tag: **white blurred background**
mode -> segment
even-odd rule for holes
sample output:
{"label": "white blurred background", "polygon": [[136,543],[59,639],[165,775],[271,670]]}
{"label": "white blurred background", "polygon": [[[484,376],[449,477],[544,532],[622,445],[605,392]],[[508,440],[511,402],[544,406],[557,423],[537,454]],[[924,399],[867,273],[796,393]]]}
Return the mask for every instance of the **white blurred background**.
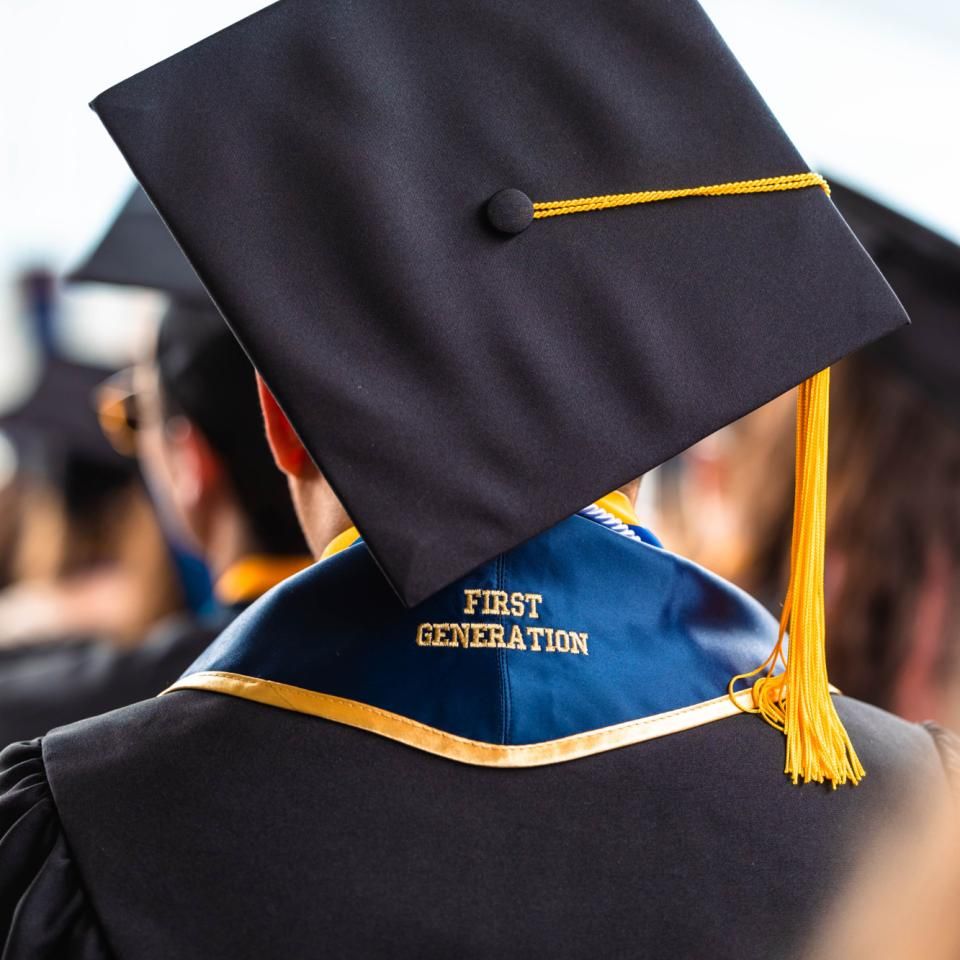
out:
{"label": "white blurred background", "polygon": [[[28,389],[34,370],[25,320],[19,314],[12,278],[30,266],[64,270],[89,246],[132,183],[126,165],[86,103],[103,89],[264,5],[254,0],[0,0],[0,410]],[[960,155],[956,97],[960,89],[960,3],[948,0],[705,0],[706,8],[812,167],[838,175],[954,238],[960,240],[960,193],[952,186]],[[133,351],[154,309],[149,298],[138,298],[133,321],[126,294],[90,290],[63,292],[60,308],[60,338],[67,351],[85,359],[120,363]]]}

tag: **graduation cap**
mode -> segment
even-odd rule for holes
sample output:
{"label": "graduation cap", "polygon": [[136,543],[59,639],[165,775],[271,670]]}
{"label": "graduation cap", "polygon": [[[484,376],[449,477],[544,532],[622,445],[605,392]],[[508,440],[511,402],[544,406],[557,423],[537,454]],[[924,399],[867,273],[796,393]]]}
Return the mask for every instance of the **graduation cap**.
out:
{"label": "graduation cap", "polygon": [[119,455],[106,440],[99,426],[94,399],[97,388],[114,371],[50,355],[45,358],[38,380],[29,394],[21,403],[0,415],[0,428],[11,440],[28,465],[54,476],[62,484],[79,471],[115,475],[121,482],[136,475],[136,465]]}
{"label": "graduation cap", "polygon": [[[94,108],[362,533],[374,557],[405,603],[415,604],[498,553],[505,551],[801,382],[797,560],[785,617],[795,608],[787,676],[759,681],[757,706],[787,731],[788,769],[806,776],[846,777],[848,747],[828,695],[822,655],[822,619],[806,613],[818,603],[829,364],[907,321],[898,302],[830,202],[824,180],[810,171],[698,4],[487,0],[439,4],[425,0],[282,0],[99,95]],[[805,663],[814,680],[797,679]]]}
{"label": "graduation cap", "polygon": [[850,187],[832,181],[834,202],[909,312],[913,325],[879,341],[868,349],[870,356],[891,368],[926,394],[933,403],[960,424],[960,247],[943,236]]}
{"label": "graduation cap", "polygon": [[140,186],[134,186],[125,202],[97,244],[81,263],[66,275],[67,282],[91,282],[156,289],[182,300],[204,302],[208,299],[200,281]]}

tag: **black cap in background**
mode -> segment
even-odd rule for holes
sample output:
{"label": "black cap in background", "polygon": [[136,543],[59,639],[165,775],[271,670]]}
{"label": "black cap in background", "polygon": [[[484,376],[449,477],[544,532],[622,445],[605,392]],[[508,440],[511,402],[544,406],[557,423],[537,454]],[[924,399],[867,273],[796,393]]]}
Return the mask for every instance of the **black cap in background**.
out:
{"label": "black cap in background", "polygon": [[960,246],[928,228],[851,188],[834,183],[833,198],[839,210],[883,273],[911,317],[912,326],[878,342],[870,350],[871,356],[886,363],[925,392],[932,401],[960,424]]}
{"label": "black cap in background", "polygon": [[203,302],[208,299],[200,281],[142,189],[136,185],[98,243],[85,259],[65,277],[67,282],[90,282],[139,287],[160,290],[178,299]]}
{"label": "black cap in background", "polygon": [[669,200],[533,220],[534,202],[807,174],[807,167],[695,0],[645,4],[608,0],[452,0],[283,0],[103,93],[93,105],[402,597],[412,604],[814,374],[840,357],[906,322],[898,302],[820,188]]}
{"label": "black cap in background", "polygon": [[75,456],[112,468],[129,475],[136,474],[136,465],[115,451],[102,432],[96,413],[95,392],[98,386],[115,371],[108,368],[81,363],[56,356],[50,356],[45,358],[37,381],[29,395],[18,405],[0,415],[0,428],[11,440],[19,451],[24,454],[37,447],[67,456]]}

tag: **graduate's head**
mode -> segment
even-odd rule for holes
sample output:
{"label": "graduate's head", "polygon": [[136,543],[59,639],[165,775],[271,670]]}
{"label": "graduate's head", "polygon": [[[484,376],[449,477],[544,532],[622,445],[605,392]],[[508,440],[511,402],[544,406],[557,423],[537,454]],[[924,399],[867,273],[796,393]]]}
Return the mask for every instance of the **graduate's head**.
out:
{"label": "graduate's head", "polygon": [[153,361],[137,369],[136,393],[141,415],[137,452],[156,494],[166,499],[187,532],[192,535],[203,554],[229,538],[234,554],[302,555],[306,550],[284,479],[274,466],[264,434],[253,368],[212,305],[175,301],[161,322]]}

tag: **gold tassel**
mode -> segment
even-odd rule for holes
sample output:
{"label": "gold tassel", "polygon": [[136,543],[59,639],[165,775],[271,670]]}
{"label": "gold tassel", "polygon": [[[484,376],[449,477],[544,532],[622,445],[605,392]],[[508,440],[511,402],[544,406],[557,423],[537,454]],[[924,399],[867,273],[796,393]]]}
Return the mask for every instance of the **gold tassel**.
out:
{"label": "gold tassel", "polygon": [[[824,595],[824,567],[830,372],[827,368],[798,386],[796,437],[796,474],[790,576],[781,618],[777,643],[767,660],[755,670],[732,678],[728,691],[735,704],[734,688],[738,681],[762,674],[753,684],[754,713],[758,713],[770,724],[786,735],[785,773],[796,783],[830,781],[834,787],[849,782],[856,785],[865,773],[832,701],[826,667]],[[783,651],[785,635],[790,635],[786,656]],[[773,673],[782,664],[782,673]]]}

